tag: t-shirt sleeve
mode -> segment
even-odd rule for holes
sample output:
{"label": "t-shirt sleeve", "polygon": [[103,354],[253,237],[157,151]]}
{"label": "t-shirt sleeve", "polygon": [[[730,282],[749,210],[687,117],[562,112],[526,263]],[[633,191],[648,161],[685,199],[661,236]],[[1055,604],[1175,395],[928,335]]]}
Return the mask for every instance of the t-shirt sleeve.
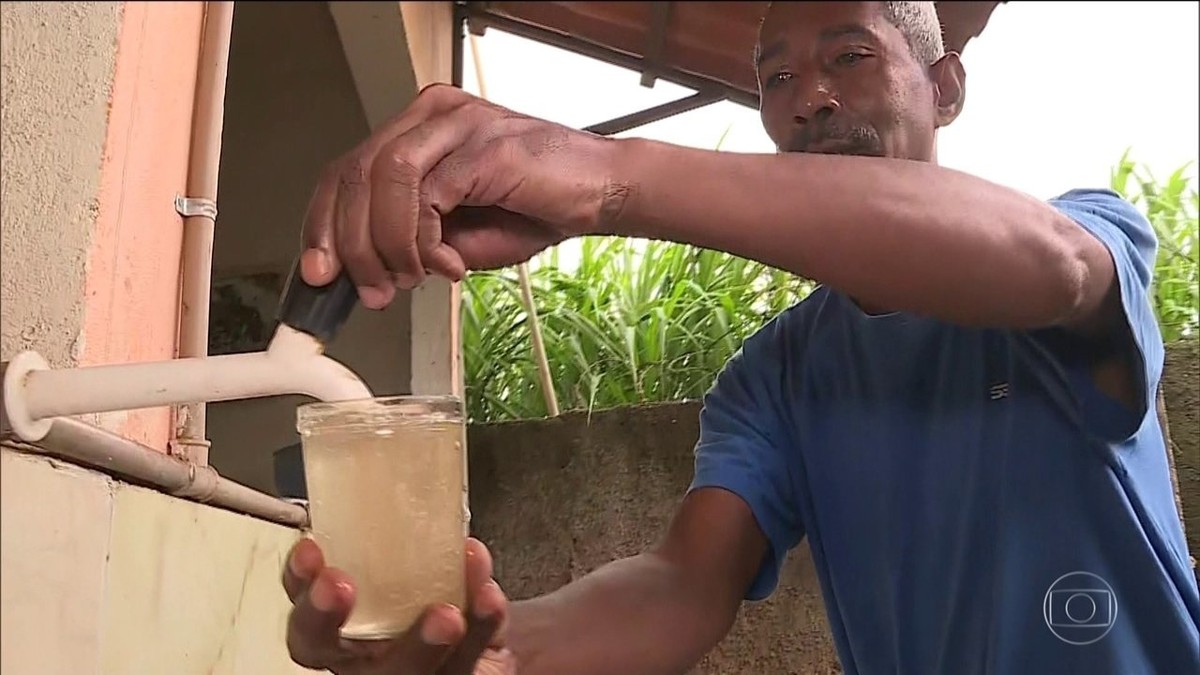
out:
{"label": "t-shirt sleeve", "polygon": [[804,533],[795,505],[788,458],[790,450],[785,427],[777,411],[782,404],[780,396],[778,348],[774,324],[769,324],[763,331],[752,337],[726,365],[705,397],[700,415],[700,435],[695,451],[695,475],[689,491],[713,487],[724,489],[740,497],[750,508],[758,524],[769,540],[770,550],[745,596],[747,600],[760,600],[769,596],[777,585],[779,570],[788,551],[798,544]]}
{"label": "t-shirt sleeve", "polygon": [[1085,424],[1110,442],[1122,442],[1132,436],[1142,425],[1146,416],[1154,411],[1158,382],[1161,376],[1164,351],[1161,334],[1153,308],[1152,286],[1158,243],[1152,225],[1134,205],[1111,190],[1074,190],[1050,201],[1052,205],[1102,242],[1112,257],[1115,268],[1124,320],[1131,340],[1124,340],[1132,349],[1132,359],[1139,376],[1136,381],[1138,408],[1131,417],[1125,408],[1114,408],[1115,402],[1097,392],[1083,368],[1074,373]]}

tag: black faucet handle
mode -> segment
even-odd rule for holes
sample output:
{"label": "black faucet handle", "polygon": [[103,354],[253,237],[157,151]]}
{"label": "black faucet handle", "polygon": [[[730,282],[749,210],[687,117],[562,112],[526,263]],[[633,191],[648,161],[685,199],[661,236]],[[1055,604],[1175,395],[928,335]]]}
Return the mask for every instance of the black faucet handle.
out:
{"label": "black faucet handle", "polygon": [[303,280],[300,270],[300,259],[297,257],[283,292],[276,318],[283,324],[314,336],[324,344],[328,344],[334,337],[348,318],[358,301],[357,289],[349,277],[343,272],[332,282],[324,286],[313,286]]}

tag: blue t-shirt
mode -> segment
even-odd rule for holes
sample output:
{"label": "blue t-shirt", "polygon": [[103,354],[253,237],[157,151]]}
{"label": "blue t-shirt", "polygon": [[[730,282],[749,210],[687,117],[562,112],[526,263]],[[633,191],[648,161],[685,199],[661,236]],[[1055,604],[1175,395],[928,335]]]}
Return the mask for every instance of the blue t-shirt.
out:
{"label": "blue t-shirt", "polygon": [[1147,219],[1114,192],[1075,190],[1049,202],[1103,242],[1115,260],[1125,317],[1134,338],[1140,389],[1136,414],[1100,392],[1092,385],[1086,351],[1065,332],[970,329],[906,313],[867,316],[847,297],[822,287],[745,342],[704,399],[693,489],[717,486],[739,495],[751,508],[772,549],[746,597],[754,601],[772,593],[785,554],[807,536],[839,655],[847,675],[1101,675],[1200,674],[1200,600],[1174,498],[1155,401],[1164,353],[1149,294],[1157,243]]}

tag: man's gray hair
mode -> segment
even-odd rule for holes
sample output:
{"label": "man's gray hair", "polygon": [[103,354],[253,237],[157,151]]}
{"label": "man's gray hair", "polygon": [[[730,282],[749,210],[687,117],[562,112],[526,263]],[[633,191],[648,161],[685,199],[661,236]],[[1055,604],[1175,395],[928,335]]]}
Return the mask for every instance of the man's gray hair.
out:
{"label": "man's gray hair", "polygon": [[[881,2],[884,16],[905,38],[913,57],[924,66],[931,65],[943,57],[945,53],[942,30],[934,2],[923,2],[911,1],[889,1]],[[753,52],[753,62],[758,65],[761,46],[756,40]],[[765,11],[759,23],[760,32],[766,16]],[[768,11],[773,3],[767,2]]]}
{"label": "man's gray hair", "polygon": [[934,2],[904,1],[889,1],[881,3],[885,18],[900,31],[905,38],[912,54],[916,60],[925,66],[931,65],[943,57],[945,52],[941,27]]}

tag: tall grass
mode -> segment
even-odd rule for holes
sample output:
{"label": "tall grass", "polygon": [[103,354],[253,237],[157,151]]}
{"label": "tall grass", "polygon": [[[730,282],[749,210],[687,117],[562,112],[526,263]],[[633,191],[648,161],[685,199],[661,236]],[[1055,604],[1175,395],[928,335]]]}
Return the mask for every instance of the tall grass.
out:
{"label": "tall grass", "polygon": [[1139,207],[1155,229],[1159,242],[1159,251],[1155,267],[1153,296],[1154,308],[1165,341],[1171,342],[1181,338],[1196,337],[1200,323],[1200,217],[1200,197],[1193,179],[1188,176],[1191,163],[1180,167],[1163,180],[1157,180],[1148,167],[1133,162],[1126,151],[1112,172],[1111,187]]}
{"label": "tall grass", "polygon": [[[550,250],[531,262],[530,277],[555,388],[562,410],[596,409],[633,404],[699,398],[742,342],[769,320],[813,291],[814,283],[736,256],[672,243],[597,237],[581,239],[575,269],[562,269],[559,250]],[[546,414],[516,273],[513,269],[471,274],[463,285],[462,325],[468,414],[479,422],[538,417]],[[1155,306],[1167,340],[1197,334],[1197,194],[1180,169],[1162,183],[1124,156],[1113,172],[1112,187],[1146,210],[1162,242],[1156,273]]]}
{"label": "tall grass", "polygon": [[[719,252],[663,242],[594,237],[581,240],[578,265],[572,272],[560,269],[558,251],[551,250],[531,266],[530,278],[555,387],[562,410],[604,408],[620,405],[697,398],[711,385],[713,376],[752,332],[812,291],[813,284],[764,265]],[[462,325],[468,412],[474,420],[483,421],[541,416],[546,412],[531,354],[531,340],[515,271],[473,273],[464,283]]]}

